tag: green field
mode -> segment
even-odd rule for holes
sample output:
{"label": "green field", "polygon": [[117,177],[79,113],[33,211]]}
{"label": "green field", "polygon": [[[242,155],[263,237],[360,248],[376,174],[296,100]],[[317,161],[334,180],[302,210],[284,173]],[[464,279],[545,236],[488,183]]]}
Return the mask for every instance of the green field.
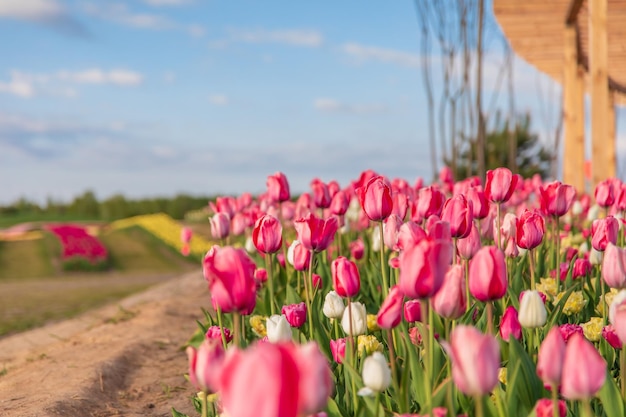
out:
{"label": "green field", "polygon": [[43,239],[0,242],[0,337],[5,335],[39,326],[48,322],[68,318],[85,311],[112,302],[183,273],[199,268],[195,263],[188,260],[139,227],[104,232],[100,237],[110,252],[110,270],[103,272],[66,272],[62,270],[58,257],[60,247],[54,236],[46,233]]}

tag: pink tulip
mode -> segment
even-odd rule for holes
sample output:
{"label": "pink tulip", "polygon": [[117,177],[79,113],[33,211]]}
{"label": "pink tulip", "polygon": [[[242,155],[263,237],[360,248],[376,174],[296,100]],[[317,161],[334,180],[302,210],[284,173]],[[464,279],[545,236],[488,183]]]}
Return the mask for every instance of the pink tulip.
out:
{"label": "pink tulip", "polygon": [[468,236],[471,230],[473,223],[473,215],[472,204],[462,195],[456,195],[447,200],[444,204],[442,211],[441,220],[449,222],[452,237],[459,238],[464,238]]}
{"label": "pink tulip", "polygon": [[282,226],[277,218],[276,218],[268,214],[263,216],[256,221],[252,236],[253,242],[255,246],[260,252],[268,254],[278,252],[282,246]]}
{"label": "pink tulip", "polygon": [[450,242],[438,240],[434,240],[430,238],[424,238],[414,246],[404,250],[400,255],[400,269],[399,284],[402,291],[408,298],[429,298],[438,292],[443,283],[445,275],[450,265],[452,254],[452,246]]}
{"label": "pink tulip", "polygon": [[243,249],[237,249],[230,247],[221,248],[215,244],[205,256],[203,262],[203,268],[204,276],[208,283],[213,302],[224,312],[239,312],[243,313],[253,310],[256,303],[256,283],[254,276],[256,266]]}
{"label": "pink tulip", "polygon": [[237,202],[233,197],[227,196],[217,197],[216,202],[213,208],[216,213],[222,213],[227,215],[230,220],[234,215],[234,213],[238,211]]}
{"label": "pink tulip", "polygon": [[517,246],[526,249],[533,249],[541,244],[545,231],[545,222],[542,216],[533,211],[525,210],[517,220],[516,225],[516,236]]}
{"label": "pink tulip", "polygon": [[296,357],[300,370],[299,409],[299,415],[303,416],[318,412],[326,407],[328,400],[333,390],[333,384],[332,373],[325,355],[320,350],[317,344],[313,342],[309,342],[296,349]]}
{"label": "pink tulip", "polygon": [[605,218],[594,220],[592,224],[592,247],[598,251],[604,251],[609,243],[616,243],[619,230],[619,223],[612,215]]}
{"label": "pink tulip", "polygon": [[601,273],[604,280],[609,287],[614,288],[626,288],[626,249],[621,248],[609,242],[606,247],[602,263]]}
{"label": "pink tulip", "polygon": [[181,242],[185,243],[189,243],[191,240],[193,233],[192,229],[188,227],[183,227],[181,230]]}
{"label": "pink tulip", "polygon": [[616,192],[615,204],[616,208],[620,211],[626,211],[626,183],[622,183],[619,188]]}
{"label": "pink tulip", "polygon": [[327,185],[331,199],[331,201],[340,190],[341,192],[341,188],[339,184],[336,180],[330,180]]}
{"label": "pink tulip", "polygon": [[481,247],[481,241],[479,232],[475,224],[472,224],[470,234],[466,237],[457,241],[457,249],[459,254],[462,258],[467,260],[472,259]]}
{"label": "pink tulip", "polygon": [[559,327],[553,327],[549,332],[541,344],[538,351],[537,372],[539,378],[543,381],[545,385],[558,387],[561,384],[566,345]]}
{"label": "pink tulip", "polygon": [[358,294],[360,287],[360,277],[358,269],[355,263],[344,257],[340,256],[333,261],[331,265],[331,271],[334,290],[342,297],[352,297]]}
{"label": "pink tulip", "polygon": [[299,328],[305,323],[306,319],[307,311],[305,302],[300,302],[302,303],[287,305],[283,306],[281,310],[281,314],[285,316],[290,326],[295,328]]}
{"label": "pink tulip", "polygon": [[573,335],[577,333],[584,336],[584,332],[582,327],[577,324],[567,323],[559,326],[559,329],[560,333],[566,344]]}
{"label": "pink tulip", "polygon": [[330,193],[328,187],[324,182],[317,178],[316,178],[311,181],[310,186],[312,190],[313,198],[314,203],[316,207],[321,208],[328,208],[331,203],[331,198]]}
{"label": "pink tulip", "polygon": [[330,347],[331,353],[335,362],[341,365],[346,355],[346,338],[342,338],[337,340],[330,340]]}
{"label": "pink tulip", "polygon": [[501,319],[499,332],[502,339],[507,342],[509,341],[511,336],[517,340],[520,340],[522,336],[522,328],[518,318],[518,313],[516,309],[512,306],[508,306],[505,311]]}
{"label": "pink tulip", "polygon": [[[212,339],[218,341],[221,345],[222,341],[222,333],[219,326],[210,326],[205,334],[205,339]],[[227,343],[231,342],[233,338],[231,331],[227,328],[223,328],[224,338]]]}
{"label": "pink tulip", "polygon": [[326,249],[333,240],[338,228],[338,221],[334,216],[327,219],[320,219],[309,213],[306,217],[299,219],[294,222],[294,226],[298,235],[298,239],[309,251],[320,252]]}
{"label": "pink tulip", "polygon": [[561,393],[566,399],[573,400],[580,400],[589,399],[596,395],[606,380],[607,366],[606,362],[596,349],[592,343],[579,334],[574,334],[567,344],[565,351],[561,384]]}
{"label": "pink tulip", "polygon": [[396,327],[400,322],[402,318],[403,304],[404,297],[399,286],[396,285],[390,288],[387,298],[383,302],[377,315],[377,323],[380,328],[385,329],[390,329]]}
{"label": "pink tulip", "polygon": [[588,259],[584,258],[579,258],[574,261],[573,269],[572,278],[575,279],[586,276],[591,273],[592,267]]}
{"label": "pink tulip", "polygon": [[432,298],[432,308],[441,316],[448,319],[453,320],[460,318],[466,311],[465,283],[463,266],[457,264],[452,266],[445,275],[444,282],[441,288]]}
{"label": "pink tulip", "polygon": [[390,215],[393,209],[393,199],[391,193],[391,185],[381,176],[377,176],[372,178],[362,187],[356,190],[357,195],[362,208],[370,220],[375,221],[382,221]]}
{"label": "pink tulip", "polygon": [[245,213],[241,212],[237,212],[231,220],[230,227],[230,231],[233,236],[241,236],[246,230],[249,224],[249,216]]}
{"label": "pink tulip", "polygon": [[397,215],[400,219],[404,220],[405,219],[408,208],[409,201],[407,195],[403,192],[396,192],[392,193],[393,197],[393,207],[392,214]]}
{"label": "pink tulip", "polygon": [[605,208],[611,206],[615,201],[615,192],[612,180],[611,179],[607,179],[597,184],[594,195],[596,201],[598,205]]}
{"label": "pink tulip", "polygon": [[434,239],[441,240],[451,241],[452,237],[451,233],[450,224],[446,221],[440,220],[437,216],[433,215],[428,218],[426,224],[426,229],[428,233],[428,236]]}
{"label": "pink tulip", "polygon": [[407,300],[404,304],[403,310],[404,316],[405,321],[409,323],[418,322],[416,321],[421,321],[421,302],[416,299],[412,300]]}
{"label": "pink tulip", "polygon": [[469,274],[469,285],[471,294],[477,299],[484,302],[500,299],[506,294],[508,282],[504,253],[494,246],[485,246],[478,251],[470,263]]}
{"label": "pink tulip", "polygon": [[[535,407],[535,411],[536,417],[554,417],[554,405],[552,399],[543,398],[538,400]],[[558,417],[566,417],[567,411],[566,403],[562,400],[558,400]]]}
{"label": "pink tulip", "polygon": [[408,249],[414,246],[426,237],[425,231],[416,223],[412,221],[408,221],[400,226],[397,236],[397,248],[400,252]]}
{"label": "pink tulip", "polygon": [[476,187],[470,187],[467,191],[466,196],[469,201],[471,201],[472,205],[474,218],[479,219],[483,219],[488,216],[489,210],[489,202],[485,196],[484,192],[480,189]]}
{"label": "pink tulip", "polygon": [[365,249],[365,246],[363,241],[360,237],[358,239],[352,242],[350,242],[349,247],[352,258],[357,261],[363,258]]}
{"label": "pink tulip", "polygon": [[348,209],[350,200],[346,192],[339,190],[333,197],[331,201],[330,208],[331,213],[335,215],[342,216],[345,214]]}
{"label": "pink tulip", "polygon": [[323,282],[321,276],[315,273],[313,273],[312,276],[312,283],[313,287],[311,288],[319,290],[322,289],[323,285]]}
{"label": "pink tulip", "polygon": [[385,246],[391,250],[398,250],[398,246],[397,246],[400,227],[403,225],[402,220],[397,214],[392,214],[384,220],[383,225],[383,238]]}
{"label": "pink tulip", "polygon": [[288,259],[293,266],[295,270],[300,271],[307,271],[309,268],[311,256],[311,252],[307,249],[304,246],[300,241],[296,240],[290,246],[288,252]]}
{"label": "pink tulip", "polygon": [[615,349],[621,349],[623,345],[617,333],[616,332],[615,327],[611,324],[603,327],[602,332],[602,336],[609,344],[609,345]]}
{"label": "pink tulip", "polygon": [[502,167],[487,171],[485,190],[485,197],[490,201],[498,203],[507,202],[511,197],[517,185],[520,180],[520,176],[517,174],[514,175],[508,168]]}
{"label": "pink tulip", "polygon": [[187,347],[186,351],[189,363],[189,377],[190,381],[195,388],[206,393],[210,393],[217,392],[220,388],[220,382],[221,372],[224,360],[224,351],[220,340],[209,339],[205,339],[197,349],[191,346]]}
{"label": "pink tulip", "polygon": [[429,186],[419,190],[417,200],[414,205],[412,211],[412,220],[419,222],[433,215],[439,216],[443,207],[445,200],[445,195],[439,189],[434,186]]}
{"label": "pink tulip", "polygon": [[576,196],[576,191],[573,186],[564,184],[558,181],[555,181],[548,184],[544,187],[539,187],[539,193],[541,208],[546,215],[554,217],[561,217],[569,210]]}
{"label": "pink tulip", "polygon": [[464,325],[459,325],[451,333],[449,343],[442,342],[443,346],[450,356],[452,364],[452,371],[453,381],[460,391],[467,395],[478,396],[486,395],[492,391],[498,382],[498,375],[500,364],[500,357],[499,344],[493,336],[483,334],[476,328]]}
{"label": "pink tulip", "polygon": [[220,212],[218,212],[210,219],[211,233],[214,239],[224,239],[229,235],[230,221],[228,214]]}
{"label": "pink tulip", "polygon": [[280,172],[276,172],[275,174],[268,176],[266,184],[267,188],[268,196],[272,202],[282,202],[286,201],[290,199],[290,193],[289,184],[285,174]]}

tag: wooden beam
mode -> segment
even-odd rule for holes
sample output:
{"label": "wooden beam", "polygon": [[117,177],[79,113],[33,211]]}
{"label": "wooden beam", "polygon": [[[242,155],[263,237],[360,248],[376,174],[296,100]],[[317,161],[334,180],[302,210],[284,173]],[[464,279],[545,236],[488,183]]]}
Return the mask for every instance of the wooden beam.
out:
{"label": "wooden beam", "polygon": [[591,129],[592,151],[592,191],[599,182],[608,178],[608,156],[606,151],[609,134],[607,111],[609,105],[607,35],[607,0],[589,0],[589,63],[591,106]]}
{"label": "wooden beam", "polygon": [[609,105],[607,111],[607,119],[608,135],[606,144],[607,166],[607,175],[609,178],[616,177],[617,172],[616,167],[616,161],[617,157],[616,152],[616,131],[615,108],[615,94],[612,90],[609,94]]}
{"label": "wooden beam", "polygon": [[564,34],[563,83],[563,106],[564,128],[564,154],[562,163],[563,167],[563,182],[574,186],[580,193],[585,192],[584,164],[585,158],[584,133],[584,120],[585,116],[584,101],[584,70],[578,65],[577,46],[577,35],[575,25],[567,25]]}
{"label": "wooden beam", "polygon": [[583,0],[571,0],[566,15],[565,24],[567,25],[571,25],[575,23],[579,12],[583,2]]}

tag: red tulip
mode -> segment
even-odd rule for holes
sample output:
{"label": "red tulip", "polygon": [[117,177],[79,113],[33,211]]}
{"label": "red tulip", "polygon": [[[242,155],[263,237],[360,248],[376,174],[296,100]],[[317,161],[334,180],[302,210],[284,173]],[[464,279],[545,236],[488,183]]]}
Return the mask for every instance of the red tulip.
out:
{"label": "red tulip", "polygon": [[490,201],[498,203],[507,202],[511,197],[521,177],[517,174],[514,175],[508,168],[501,167],[494,170],[487,171],[486,183],[484,193],[485,191],[485,197]]}
{"label": "red tulip", "polygon": [[304,324],[306,320],[307,311],[306,304],[303,302],[300,303],[282,306],[281,313],[286,317],[287,321],[291,327],[298,328]]}
{"label": "red tulip", "polygon": [[412,300],[407,300],[404,304],[403,312],[405,321],[409,323],[418,322],[416,321],[421,321],[421,302],[416,299]]}
{"label": "red tulip", "polygon": [[587,276],[590,272],[591,274],[592,267],[588,259],[584,258],[579,258],[574,261],[572,277],[574,279]]}
{"label": "red tulip", "polygon": [[595,191],[594,196],[598,205],[605,208],[611,206],[615,201],[615,192],[612,179],[607,179],[597,184]]}
{"label": "red tulip", "polygon": [[254,227],[252,237],[254,245],[260,252],[268,254],[278,252],[282,246],[282,226],[278,219],[268,214],[266,214],[257,220]]}
{"label": "red tulip", "polygon": [[[536,417],[554,417],[554,404],[552,400],[547,398],[543,398],[538,400],[535,407],[535,411]],[[566,403],[562,400],[558,400],[558,417],[566,417],[567,411]]]}
{"label": "red tulip", "polygon": [[604,251],[609,243],[616,243],[619,230],[619,223],[612,215],[605,218],[594,220],[592,224],[592,247],[598,251]]}
{"label": "red tulip", "polygon": [[448,222],[450,226],[451,236],[458,238],[464,238],[468,236],[471,230],[473,223],[473,215],[472,204],[462,195],[456,195],[446,201],[443,206],[441,220]]}
{"label": "red tulip", "polygon": [[457,264],[452,266],[445,275],[443,284],[439,291],[432,297],[432,308],[441,316],[448,319],[453,320],[460,318],[466,311],[465,283],[463,266]]}
{"label": "red tulip", "polygon": [[266,185],[267,187],[268,195],[271,201],[276,202],[281,202],[286,201],[290,199],[290,192],[288,180],[284,174],[280,172],[276,172],[275,174],[268,176]]}
{"label": "red tulip", "polygon": [[224,239],[229,235],[230,221],[228,214],[219,212],[212,217],[210,221],[211,229],[211,233],[214,239]]}
{"label": "red tulip", "polygon": [[601,274],[602,272],[602,277],[608,286],[612,288],[626,288],[626,249],[616,246],[612,243],[608,243],[606,247],[602,263]]}
{"label": "red tulip", "polygon": [[542,216],[533,211],[525,210],[516,222],[516,236],[517,246],[526,249],[533,249],[541,244],[545,231],[545,222]]}
{"label": "red tulip", "polygon": [[310,184],[312,191],[314,204],[319,208],[328,208],[331,203],[331,198],[330,193],[328,187],[324,182],[317,178],[314,178]]}
{"label": "red tulip", "polygon": [[358,294],[360,287],[360,277],[358,269],[355,263],[344,257],[340,256],[333,261],[331,265],[331,270],[334,290],[342,297],[352,297]]}
{"label": "red tulip", "polygon": [[381,176],[377,176],[372,178],[362,187],[356,190],[361,206],[370,220],[375,221],[381,221],[387,218],[392,213],[393,207],[393,199],[391,195],[391,185]]}
{"label": "red tulip", "polygon": [[522,330],[521,325],[518,318],[518,313],[516,309],[512,306],[508,306],[505,311],[501,319],[499,332],[502,339],[507,342],[509,341],[511,336],[517,340],[520,340],[522,336]]}
{"label": "red tulip", "polygon": [[537,372],[539,378],[543,381],[545,385],[552,386],[558,386],[561,384],[566,344],[559,327],[553,327],[549,332],[541,344],[538,351]]}
{"label": "red tulip", "polygon": [[208,282],[212,300],[224,312],[238,312],[245,313],[253,310],[256,303],[256,283],[254,276],[256,266],[243,249],[237,249],[230,247],[219,248],[216,244],[205,256],[203,262],[203,270],[205,278]]}
{"label": "red tulip", "polygon": [[474,223],[471,228],[470,234],[466,237],[457,241],[457,249],[460,256],[464,259],[470,260],[478,251],[481,247],[481,241],[479,231]]}
{"label": "red tulip", "polygon": [[569,210],[576,196],[576,191],[573,186],[564,184],[558,181],[555,181],[548,184],[544,187],[539,187],[539,193],[541,208],[546,215],[556,217],[561,217]]}
{"label": "red tulip", "polygon": [[607,366],[606,362],[596,349],[592,343],[579,334],[574,334],[567,344],[565,351],[561,384],[561,390],[562,394],[566,399],[573,400],[582,400],[592,398],[601,388],[606,380]]}
{"label": "red tulip", "polygon": [[470,263],[469,276],[469,285],[471,294],[479,300],[485,302],[500,299],[506,294],[507,288],[507,274],[504,253],[494,246],[485,246],[478,251]]}
{"label": "red tulip", "polygon": [[334,216],[327,219],[320,219],[309,213],[308,215],[295,221],[294,226],[298,236],[298,240],[309,250],[316,252],[320,252],[326,249],[333,240],[338,228],[338,221]]}
{"label": "red tulip", "polygon": [[197,349],[191,346],[187,347],[186,351],[189,363],[189,378],[193,386],[197,389],[207,393],[217,392],[220,388],[220,381],[221,371],[225,355],[222,347],[221,340],[205,339]]}
{"label": "red tulip", "polygon": [[445,275],[451,263],[452,253],[451,243],[440,240],[434,240],[430,238],[424,238],[414,246],[404,250],[400,255],[400,269],[399,284],[402,291],[408,298],[429,298],[438,292],[443,283]]}
{"label": "red tulip", "polygon": [[500,364],[500,357],[499,344],[493,336],[483,334],[476,328],[464,325],[459,325],[452,331],[449,343],[443,342],[442,344],[450,356],[452,364],[452,371],[453,381],[460,391],[467,395],[478,396],[485,395],[491,392],[498,382],[498,375]]}
{"label": "red tulip", "polygon": [[396,285],[390,288],[387,298],[383,302],[377,315],[377,323],[380,328],[385,329],[390,329],[395,327],[400,323],[402,316],[404,297],[399,286]]}

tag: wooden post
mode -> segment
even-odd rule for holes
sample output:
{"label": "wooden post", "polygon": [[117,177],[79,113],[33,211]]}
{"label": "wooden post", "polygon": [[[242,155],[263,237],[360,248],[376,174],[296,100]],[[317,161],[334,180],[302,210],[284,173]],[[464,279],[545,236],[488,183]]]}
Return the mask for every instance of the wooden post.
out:
{"label": "wooden post", "polygon": [[580,193],[585,192],[584,161],[585,161],[584,126],[585,111],[584,106],[584,90],[583,70],[578,66],[577,45],[577,35],[575,25],[565,25],[564,42],[563,110],[564,124],[564,156],[562,161],[563,165],[563,182],[574,186]]}
{"label": "wooden post", "polygon": [[606,143],[607,169],[607,177],[611,178],[616,176],[617,172],[616,169],[616,143],[617,137],[616,139],[615,100],[615,93],[611,90],[609,93],[609,104],[607,112],[607,118],[608,134]]}
{"label": "wooden post", "polygon": [[600,181],[609,177],[608,169],[609,161],[607,141],[609,137],[609,123],[607,111],[609,105],[608,72],[607,15],[607,0],[589,0],[589,66],[591,101],[591,128],[592,150],[592,191]]}

